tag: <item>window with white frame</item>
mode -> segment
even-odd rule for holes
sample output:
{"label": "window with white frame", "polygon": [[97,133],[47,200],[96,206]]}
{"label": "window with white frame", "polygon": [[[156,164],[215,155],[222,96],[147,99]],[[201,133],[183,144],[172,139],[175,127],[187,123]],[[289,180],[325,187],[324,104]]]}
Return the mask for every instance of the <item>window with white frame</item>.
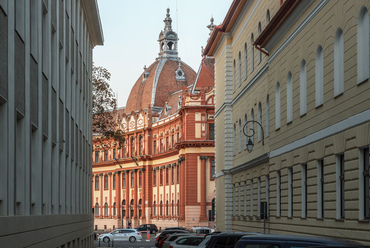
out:
{"label": "window with white frame", "polygon": [[343,34],[342,29],[339,28],[336,33],[335,37],[334,46],[334,97],[338,96],[344,92],[344,45]]}
{"label": "window with white frame", "polygon": [[362,7],[359,14],[357,29],[357,83],[359,84],[368,79],[369,77],[369,16],[368,11],[366,7]]}
{"label": "window with white frame", "polygon": [[340,154],[336,156],[336,218],[339,219],[344,219],[345,217],[345,177],[344,158],[344,154]]}
{"label": "window with white frame", "polygon": [[247,77],[247,53],[248,53],[247,49],[247,45],[245,42],[244,47],[244,79],[248,78]]}
{"label": "window with white frame", "polygon": [[265,127],[266,137],[270,136],[269,135],[269,95],[267,95],[266,100],[266,125]]}
{"label": "window with white frame", "polygon": [[289,167],[288,170],[288,217],[291,218],[293,217],[293,167]]}
{"label": "window with white frame", "polygon": [[324,218],[324,166],[323,159],[319,159],[318,161],[317,159],[317,186],[318,184],[317,191],[317,218],[321,219]]}
{"label": "window with white frame", "polygon": [[307,112],[307,91],[306,72],[306,64],[305,60],[303,60],[301,61],[300,72],[300,116],[305,115]]}
{"label": "window with white frame", "polygon": [[280,85],[278,81],[276,85],[275,96],[275,128],[276,130],[280,128]]}
{"label": "window with white frame", "polygon": [[254,37],[252,32],[251,36],[250,51],[250,71],[253,72],[254,68],[254,45],[253,47],[254,41]]}
{"label": "window with white frame", "polygon": [[276,212],[277,210],[276,216],[279,217],[281,216],[281,173],[279,169],[276,173],[276,185],[277,194],[276,196],[277,198],[276,203],[277,201]]}
{"label": "window with white frame", "polygon": [[259,218],[261,215],[261,210],[260,212],[261,204],[261,180],[259,176],[257,179],[257,214]]}
{"label": "window with white frame", "polygon": [[369,177],[370,179],[369,172],[369,147],[367,147],[359,150],[359,219],[362,220],[369,220],[370,218],[370,196],[369,192],[370,186]]}
{"label": "window with white frame", "polygon": [[262,128],[261,130],[262,122],[262,107],[261,102],[259,102],[258,107],[258,121],[260,125],[258,125],[258,141],[261,141],[262,137],[261,139],[262,135]]}
{"label": "window with white frame", "polygon": [[233,154],[236,155],[236,126],[234,123],[234,127],[233,140]]}
{"label": "window with white frame", "polygon": [[324,74],[323,70],[324,66],[323,55],[323,49],[321,45],[319,45],[317,49],[316,55],[315,66],[315,106],[317,107],[322,105],[323,103],[324,97],[323,86]]}
{"label": "window with white frame", "polygon": [[247,216],[247,181],[244,181],[244,191],[243,189],[244,196],[243,201],[244,199],[244,216]]}
{"label": "window with white frame", "polygon": [[238,63],[238,75],[239,73],[238,77],[239,75],[238,80],[238,86],[241,86],[241,52],[239,52]]}
{"label": "window with white frame", "polygon": [[291,72],[289,72],[287,78],[287,91],[286,95],[287,107],[287,123],[288,123],[292,122],[293,116],[293,89],[292,80],[292,76]]}
{"label": "window with white frame", "polygon": [[250,217],[253,217],[253,179],[251,179],[250,182]]}
{"label": "window with white frame", "polygon": [[242,130],[241,121],[239,118],[238,125],[238,151],[240,154],[241,150],[241,144]]}
{"label": "window with white frame", "polygon": [[303,218],[307,218],[307,164],[302,164],[301,167],[301,198],[302,196],[301,203],[301,217]]}

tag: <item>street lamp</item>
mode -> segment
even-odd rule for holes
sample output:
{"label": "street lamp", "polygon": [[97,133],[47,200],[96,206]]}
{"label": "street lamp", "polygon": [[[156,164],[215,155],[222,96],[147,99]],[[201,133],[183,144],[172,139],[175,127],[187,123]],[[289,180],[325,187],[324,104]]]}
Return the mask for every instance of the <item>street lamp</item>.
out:
{"label": "street lamp", "polygon": [[252,128],[253,127],[249,128],[252,132],[249,136],[248,133],[248,123],[256,123],[261,127],[262,139],[262,145],[264,145],[264,133],[262,125],[259,122],[255,121],[247,121],[244,126],[243,128],[243,132],[245,136],[249,138],[247,144],[247,148],[248,152],[251,152],[253,149],[254,145],[252,139],[251,141],[251,137],[253,137],[255,133],[254,129]]}

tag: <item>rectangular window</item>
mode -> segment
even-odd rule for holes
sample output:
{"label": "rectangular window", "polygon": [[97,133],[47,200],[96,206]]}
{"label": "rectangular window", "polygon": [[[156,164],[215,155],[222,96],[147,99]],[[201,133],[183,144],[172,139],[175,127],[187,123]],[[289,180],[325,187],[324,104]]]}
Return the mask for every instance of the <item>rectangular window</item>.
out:
{"label": "rectangular window", "polygon": [[359,205],[360,215],[360,220],[369,220],[370,218],[370,197],[369,190],[370,186],[369,177],[369,147],[365,147],[367,148],[360,149],[359,163],[359,175],[360,197],[359,201],[360,207]]}
{"label": "rectangular window", "polygon": [[172,185],[174,182],[174,173],[175,167],[173,167],[171,168],[172,178]]}
{"label": "rectangular window", "polygon": [[253,217],[253,180],[254,179],[250,180],[250,216]]}
{"label": "rectangular window", "polygon": [[113,159],[116,159],[116,149],[113,149]]}
{"label": "rectangular window", "polygon": [[261,215],[260,207],[261,205],[261,179],[259,178],[257,178],[257,188],[258,186],[257,191],[257,212],[259,218]]}
{"label": "rectangular window", "polygon": [[243,190],[244,196],[244,216],[247,216],[247,181],[244,181],[244,192]]}
{"label": "rectangular window", "polygon": [[180,169],[178,165],[177,168],[177,174],[176,179],[177,177],[177,183],[179,183],[179,173]]}
{"label": "rectangular window", "polygon": [[169,137],[166,137],[166,151],[170,150],[169,149]]}
{"label": "rectangular window", "polygon": [[307,164],[302,164],[301,167],[301,192],[302,190],[301,194],[302,198],[301,215],[302,218],[307,218]]}
{"label": "rectangular window", "polygon": [[153,152],[155,156],[156,153],[156,147],[157,149],[156,144],[156,139],[154,142],[154,151]]}
{"label": "rectangular window", "polygon": [[108,175],[105,175],[104,178],[104,189],[107,190],[108,188]]}
{"label": "rectangular window", "polygon": [[156,176],[157,173],[155,172],[158,170],[154,170],[153,177],[153,185],[156,186],[157,177]]}
{"label": "rectangular window", "polygon": [[236,212],[236,201],[235,203],[236,195],[235,197],[236,193],[236,184],[234,184],[233,189],[233,216],[235,216]]}
{"label": "rectangular window", "polygon": [[95,190],[99,190],[99,176],[95,176]]}
{"label": "rectangular window", "polygon": [[180,136],[178,132],[177,135],[177,142],[180,142]]}
{"label": "rectangular window", "polygon": [[238,216],[241,216],[241,187],[239,182],[238,185]]}
{"label": "rectangular window", "polygon": [[95,163],[98,163],[99,161],[99,151],[95,151]]}
{"label": "rectangular window", "polygon": [[317,218],[321,219],[324,218],[324,166],[323,159],[319,159],[321,160],[317,160],[317,186],[318,184],[317,191],[317,197],[318,195],[317,204]]}
{"label": "rectangular window", "polygon": [[172,148],[174,148],[175,142],[174,135],[172,135],[171,140],[172,138],[171,144],[172,142]]}
{"label": "rectangular window", "polygon": [[277,197],[276,195],[277,199],[277,206],[276,211],[277,211],[276,215],[277,217],[281,217],[281,173],[279,169],[276,173],[276,183]]}
{"label": "rectangular window", "polygon": [[105,150],[104,153],[104,161],[108,161],[108,150]]}
{"label": "rectangular window", "polygon": [[215,140],[215,132],[214,123],[209,123],[209,140]]}
{"label": "rectangular window", "polygon": [[116,189],[116,174],[114,174],[113,177],[113,188]]}
{"label": "rectangular window", "polygon": [[344,154],[341,154],[336,156],[336,179],[337,177],[336,184],[336,210],[337,208],[336,215],[337,219],[344,219],[345,217],[345,180],[344,159]]}
{"label": "rectangular window", "polygon": [[160,139],[160,153],[164,152],[163,151],[163,139]]}
{"label": "rectangular window", "polygon": [[126,173],[123,173],[122,176],[122,188],[126,188]]}
{"label": "rectangular window", "polygon": [[135,177],[134,172],[131,172],[131,186],[133,189],[134,185]]}
{"label": "rectangular window", "polygon": [[170,183],[169,182],[169,168],[166,168],[166,184]]}
{"label": "rectangular window", "polygon": [[289,167],[288,170],[288,217],[292,218],[293,216],[293,167]]}
{"label": "rectangular window", "polygon": [[163,185],[163,169],[160,169],[160,185]]}

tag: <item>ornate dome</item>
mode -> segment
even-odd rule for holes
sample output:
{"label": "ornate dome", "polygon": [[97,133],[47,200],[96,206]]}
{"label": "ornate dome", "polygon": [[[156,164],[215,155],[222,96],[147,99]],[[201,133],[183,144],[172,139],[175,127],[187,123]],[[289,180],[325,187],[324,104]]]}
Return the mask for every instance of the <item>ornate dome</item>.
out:
{"label": "ornate dome", "polygon": [[172,20],[170,19],[169,9],[167,9],[166,17],[164,21],[166,27],[160,33],[158,41],[160,46],[159,56],[154,63],[147,68],[144,65],[144,71],[136,82],[131,91],[126,106],[126,112],[128,115],[132,111],[137,111],[141,109],[145,109],[150,106],[155,111],[160,111],[165,106],[165,102],[171,93],[181,90],[185,86],[193,84],[196,78],[196,72],[178,57],[177,46],[178,38],[176,32],[173,31],[171,25]]}

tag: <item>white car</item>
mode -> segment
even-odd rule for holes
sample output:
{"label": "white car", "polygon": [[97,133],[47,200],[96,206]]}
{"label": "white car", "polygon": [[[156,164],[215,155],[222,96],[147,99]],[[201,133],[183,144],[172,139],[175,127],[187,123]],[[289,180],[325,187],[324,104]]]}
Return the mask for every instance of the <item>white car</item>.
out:
{"label": "white car", "polygon": [[198,246],[204,239],[204,237],[202,236],[196,236],[192,235],[194,236],[188,236],[180,237],[171,243],[169,247],[172,248],[193,248]]}
{"label": "white car", "polygon": [[162,248],[169,248],[171,243],[181,237],[185,236],[189,236],[189,233],[176,233],[169,235],[169,237],[165,239],[163,243]]}
{"label": "white car", "polygon": [[108,243],[108,242],[113,240],[116,241],[129,241],[132,243],[136,241],[137,240],[141,240],[142,238],[141,234],[137,231],[134,229],[118,229],[106,234],[102,234],[98,237],[99,241],[102,241]]}

